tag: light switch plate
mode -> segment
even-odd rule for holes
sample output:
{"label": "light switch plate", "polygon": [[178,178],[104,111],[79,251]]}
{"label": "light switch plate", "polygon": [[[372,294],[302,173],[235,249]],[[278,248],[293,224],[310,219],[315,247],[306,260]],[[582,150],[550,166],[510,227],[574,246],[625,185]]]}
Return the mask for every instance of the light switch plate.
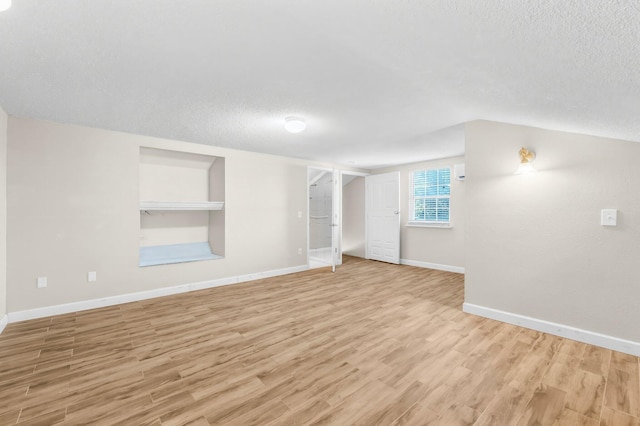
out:
{"label": "light switch plate", "polygon": [[96,272],[88,272],[88,274],[87,278],[88,282],[95,282],[97,280],[97,276]]}
{"label": "light switch plate", "polygon": [[615,209],[602,209],[601,212],[601,225],[604,226],[616,226],[617,224],[617,210]]}
{"label": "light switch plate", "polygon": [[47,286],[47,277],[37,277],[37,288],[46,288]]}

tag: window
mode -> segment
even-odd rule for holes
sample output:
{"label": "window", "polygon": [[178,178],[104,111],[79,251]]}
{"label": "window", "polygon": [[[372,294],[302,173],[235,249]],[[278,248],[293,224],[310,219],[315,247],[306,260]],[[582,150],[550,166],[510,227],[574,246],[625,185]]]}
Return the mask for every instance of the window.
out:
{"label": "window", "polygon": [[443,168],[441,169],[432,169],[412,172],[410,176],[410,188],[409,225],[416,225],[450,226],[450,188],[451,168]]}

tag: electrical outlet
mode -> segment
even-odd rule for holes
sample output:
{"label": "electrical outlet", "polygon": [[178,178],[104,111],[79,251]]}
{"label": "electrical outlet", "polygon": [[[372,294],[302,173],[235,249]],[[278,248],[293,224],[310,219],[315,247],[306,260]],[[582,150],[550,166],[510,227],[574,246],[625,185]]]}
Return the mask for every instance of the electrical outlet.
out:
{"label": "electrical outlet", "polygon": [[46,288],[47,286],[47,277],[38,277],[37,280],[37,288]]}
{"label": "electrical outlet", "polygon": [[298,248],[298,255],[302,255],[302,248]]}
{"label": "electrical outlet", "polygon": [[93,282],[97,281],[97,274],[94,270],[94,272],[88,272],[87,281],[89,282]]}

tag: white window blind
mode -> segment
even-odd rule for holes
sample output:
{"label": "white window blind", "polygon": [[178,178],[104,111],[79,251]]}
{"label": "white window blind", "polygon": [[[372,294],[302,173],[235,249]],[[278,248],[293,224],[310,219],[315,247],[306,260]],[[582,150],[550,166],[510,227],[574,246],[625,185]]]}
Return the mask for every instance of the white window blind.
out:
{"label": "white window blind", "polygon": [[431,169],[412,172],[410,178],[410,189],[409,224],[421,224],[446,225],[450,225],[450,192],[451,168],[442,168],[440,169]]}

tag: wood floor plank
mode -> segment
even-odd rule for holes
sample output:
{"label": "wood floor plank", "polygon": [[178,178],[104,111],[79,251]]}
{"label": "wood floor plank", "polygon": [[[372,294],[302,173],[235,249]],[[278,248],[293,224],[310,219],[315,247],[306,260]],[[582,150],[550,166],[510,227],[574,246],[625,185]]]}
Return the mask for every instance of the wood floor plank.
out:
{"label": "wood floor plank", "polygon": [[599,375],[606,376],[609,368],[612,351],[599,347],[591,345],[588,345],[583,356],[583,359],[580,366],[580,369]]}
{"label": "wood floor plank", "polygon": [[421,382],[415,381],[395,398],[380,404],[379,408],[374,408],[363,416],[362,424],[375,425],[388,425],[400,417],[416,403],[425,397],[428,391],[427,387]]}
{"label": "wood floor plank", "polygon": [[625,413],[617,411],[605,406],[602,411],[602,415],[600,425],[603,426],[640,426],[640,418],[631,416]]}
{"label": "wood floor plank", "polygon": [[4,412],[0,411],[0,424],[5,425],[9,425],[16,424],[18,420],[21,410],[19,409],[14,409]]}
{"label": "wood floor plank", "polygon": [[608,408],[628,414],[635,417],[639,417],[640,395],[638,388],[638,375],[616,368],[612,366],[609,371],[608,379],[606,387],[605,400],[605,404]]}
{"label": "wood floor plank", "polygon": [[417,425],[430,425],[437,421],[439,417],[437,413],[420,403],[416,403],[406,411],[397,419],[391,424],[394,426],[399,426],[406,425],[410,426]]}
{"label": "wood floor plank", "polygon": [[479,412],[471,407],[455,403],[448,407],[442,414],[433,424],[436,426],[460,426],[473,425],[479,417]]}
{"label": "wood floor plank", "polygon": [[47,426],[56,424],[60,424],[65,418],[65,409],[61,408],[43,414],[33,418],[25,419],[24,421],[20,418],[18,424],[26,424],[34,426]]}
{"label": "wood floor plank", "polygon": [[546,385],[540,385],[536,391],[518,422],[517,425],[542,425],[553,424],[562,414],[566,392],[556,388]]}
{"label": "wood floor plank", "polygon": [[583,416],[576,412],[570,409],[565,408],[560,416],[553,424],[555,426],[596,426],[600,423],[598,421],[588,417]]}
{"label": "wood floor plank", "polygon": [[313,398],[315,399],[308,400],[303,404],[299,406],[295,409],[291,409],[287,412],[268,424],[268,426],[299,425],[308,424],[327,413],[331,412],[331,406],[320,398]]}
{"label": "wood floor plank", "polygon": [[364,417],[368,415],[372,406],[378,406],[393,389],[378,380],[373,381],[364,383],[355,391],[340,401],[337,405],[333,406],[330,412],[311,422],[313,426],[335,424],[363,424]]}
{"label": "wood floor plank", "polygon": [[335,273],[323,269],[23,322],[9,324],[0,336],[0,424],[63,424],[210,425],[225,424],[298,425],[302,424],[487,425],[541,424],[546,425],[640,425],[640,358],[463,313],[464,277],[459,274],[347,257]]}
{"label": "wood floor plank", "polygon": [[502,388],[495,396],[488,406],[481,414],[474,425],[480,426],[499,425],[508,425],[515,424],[523,412],[532,396],[532,393],[528,392],[522,387],[517,387],[507,386]]}
{"label": "wood floor plank", "polygon": [[273,399],[263,406],[258,407],[245,413],[237,418],[229,422],[224,424],[237,426],[254,425],[263,425],[276,420],[291,410],[281,401],[277,399]]}
{"label": "wood floor plank", "polygon": [[543,379],[543,383],[555,388],[567,391],[573,386],[574,378],[577,373],[580,362],[578,358],[559,352],[552,362]]}
{"label": "wood floor plank", "polygon": [[606,377],[585,371],[579,370],[571,387],[568,391],[565,401],[566,408],[574,411],[581,415],[595,420],[599,420],[603,403],[603,398],[606,385]]}

